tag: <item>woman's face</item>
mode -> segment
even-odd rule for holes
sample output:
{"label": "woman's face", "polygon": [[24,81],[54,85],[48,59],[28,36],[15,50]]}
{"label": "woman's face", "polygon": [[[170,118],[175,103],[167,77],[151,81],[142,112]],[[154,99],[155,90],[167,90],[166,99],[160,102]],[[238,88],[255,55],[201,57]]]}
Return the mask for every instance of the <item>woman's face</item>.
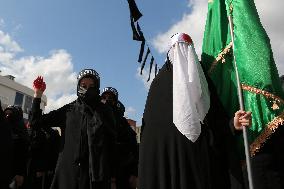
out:
{"label": "woman's face", "polygon": [[102,94],[102,99],[105,104],[107,102],[110,103],[111,105],[115,105],[116,99],[115,100],[115,95],[113,93],[109,92],[106,92]]}
{"label": "woman's face", "polygon": [[80,87],[81,87],[87,90],[91,87],[95,87],[95,83],[93,79],[91,78],[86,77],[86,78],[81,79],[80,83]]}

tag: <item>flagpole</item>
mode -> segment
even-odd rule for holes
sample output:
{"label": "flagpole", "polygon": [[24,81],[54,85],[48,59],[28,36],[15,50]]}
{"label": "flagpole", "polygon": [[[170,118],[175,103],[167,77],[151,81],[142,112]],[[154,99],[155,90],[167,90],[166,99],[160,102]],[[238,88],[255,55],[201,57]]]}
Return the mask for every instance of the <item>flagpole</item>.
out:
{"label": "flagpole", "polygon": [[[232,17],[230,14],[228,17],[229,20],[230,32],[232,42],[233,54],[234,68],[235,66],[236,79],[237,83],[238,97],[240,106],[240,110],[243,110],[244,112],[244,105],[242,92],[241,85],[240,81],[239,76],[238,70],[234,53],[234,39],[233,22]],[[251,162],[250,159],[249,146],[247,134],[247,127],[243,127],[243,132],[244,144],[245,148],[246,162],[248,177],[249,185],[249,189],[254,189],[254,186],[252,176]]]}

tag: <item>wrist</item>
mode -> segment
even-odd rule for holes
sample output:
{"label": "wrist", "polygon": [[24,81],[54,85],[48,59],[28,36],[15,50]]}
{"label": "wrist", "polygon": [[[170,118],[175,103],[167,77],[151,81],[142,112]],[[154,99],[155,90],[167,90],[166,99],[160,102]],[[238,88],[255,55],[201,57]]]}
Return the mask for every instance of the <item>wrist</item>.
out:
{"label": "wrist", "polygon": [[42,94],[36,93],[34,93],[34,98],[41,98],[42,96]]}

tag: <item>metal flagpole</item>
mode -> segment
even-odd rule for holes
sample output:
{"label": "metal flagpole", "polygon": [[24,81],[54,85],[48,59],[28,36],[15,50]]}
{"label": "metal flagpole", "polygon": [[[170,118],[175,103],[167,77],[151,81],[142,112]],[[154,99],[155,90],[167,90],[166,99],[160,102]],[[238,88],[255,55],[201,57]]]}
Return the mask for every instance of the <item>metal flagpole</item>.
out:
{"label": "metal flagpole", "polygon": [[[228,17],[229,21],[231,38],[232,42],[233,54],[233,58],[236,75],[237,86],[238,90],[238,97],[240,106],[240,110],[243,110],[244,112],[244,105],[242,93],[241,84],[240,82],[238,70],[234,53],[234,39],[233,22],[232,17],[230,14]],[[246,162],[248,177],[249,185],[249,189],[254,189],[254,186],[252,176],[251,162],[250,159],[249,146],[247,134],[247,127],[245,127],[243,128],[243,132],[244,144],[245,148]]]}

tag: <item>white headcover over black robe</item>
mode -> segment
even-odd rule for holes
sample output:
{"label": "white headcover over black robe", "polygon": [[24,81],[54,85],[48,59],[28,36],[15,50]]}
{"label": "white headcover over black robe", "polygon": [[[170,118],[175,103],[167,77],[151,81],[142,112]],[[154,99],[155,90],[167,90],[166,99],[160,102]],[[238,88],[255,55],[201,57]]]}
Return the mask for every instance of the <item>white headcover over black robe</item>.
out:
{"label": "white headcover over black robe", "polygon": [[234,149],[234,143],[231,135],[227,118],[212,86],[211,82],[207,83],[210,91],[210,107],[201,127],[201,132],[197,140],[194,143],[179,131],[173,122],[173,68],[171,64],[169,69],[164,65],[159,72],[153,81],[150,88],[147,99],[143,117],[142,135],[141,138],[139,160],[139,189],[199,189],[242,188],[242,179],[241,172]]}

